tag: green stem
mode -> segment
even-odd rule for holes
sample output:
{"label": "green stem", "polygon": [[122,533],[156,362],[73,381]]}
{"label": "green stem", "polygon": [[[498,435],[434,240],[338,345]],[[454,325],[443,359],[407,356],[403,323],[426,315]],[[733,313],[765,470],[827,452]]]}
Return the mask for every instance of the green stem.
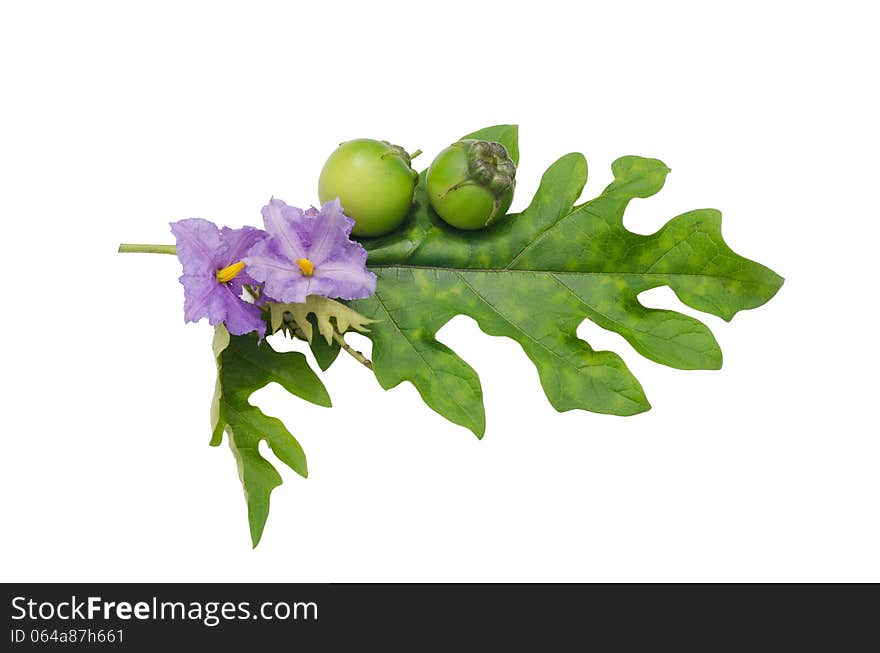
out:
{"label": "green stem", "polygon": [[294,324],[293,335],[296,337],[304,341],[309,342],[307,337],[304,331],[298,326]]}
{"label": "green stem", "polygon": [[372,371],[373,367],[372,362],[364,356],[361,352],[354,349],[346,342],[342,334],[340,334],[334,330],[333,339],[339,344],[342,349],[360,363]]}
{"label": "green stem", "polygon": [[244,288],[251,296],[255,300],[259,300],[262,294],[256,289],[249,285],[245,285]]}
{"label": "green stem", "polygon": [[119,245],[118,253],[144,253],[165,254],[176,255],[177,253],[175,245],[146,244],[135,244],[123,243]]}
{"label": "green stem", "polygon": [[412,160],[419,156],[419,155],[423,153],[421,149],[418,149],[408,156],[410,156],[410,160]]}

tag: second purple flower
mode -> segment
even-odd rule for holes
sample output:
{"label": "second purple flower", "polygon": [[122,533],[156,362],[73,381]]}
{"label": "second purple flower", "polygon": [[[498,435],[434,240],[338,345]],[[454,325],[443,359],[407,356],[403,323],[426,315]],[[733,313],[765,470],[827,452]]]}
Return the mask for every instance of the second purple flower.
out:
{"label": "second purple flower", "polygon": [[308,295],[316,295],[347,300],[365,298],[374,294],[376,287],[376,275],[366,269],[367,253],[362,246],[349,238],[354,221],[344,215],[338,199],[324,204],[320,210],[314,208],[304,211],[273,198],[262,210],[265,228],[271,238],[255,243],[243,260],[248,273],[254,280],[263,283],[263,296],[271,300],[287,303],[303,303]]}

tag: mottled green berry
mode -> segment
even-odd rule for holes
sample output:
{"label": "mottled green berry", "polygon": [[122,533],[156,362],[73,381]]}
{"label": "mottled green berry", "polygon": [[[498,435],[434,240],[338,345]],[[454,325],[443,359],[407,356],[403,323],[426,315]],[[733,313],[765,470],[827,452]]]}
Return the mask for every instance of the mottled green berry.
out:
{"label": "mottled green berry", "polygon": [[505,215],[511,204],[515,187],[516,166],[502,143],[464,139],[446,148],[434,159],[427,173],[426,189],[431,206],[444,221],[457,228],[471,230],[486,227]]}

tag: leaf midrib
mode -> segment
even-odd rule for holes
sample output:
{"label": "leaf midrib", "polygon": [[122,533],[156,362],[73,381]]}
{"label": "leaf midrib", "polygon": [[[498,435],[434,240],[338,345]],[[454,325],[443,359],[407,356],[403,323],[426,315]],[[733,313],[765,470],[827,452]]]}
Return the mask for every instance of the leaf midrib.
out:
{"label": "leaf midrib", "polygon": [[575,276],[582,275],[612,275],[646,277],[689,277],[723,279],[745,284],[761,285],[762,281],[745,280],[727,276],[714,274],[670,272],[644,272],[622,271],[573,271],[546,269],[518,269],[496,268],[472,268],[401,264],[381,264],[367,265],[368,269],[409,269],[447,272],[455,274],[464,273],[497,273],[565,275]]}
{"label": "leaf midrib", "polygon": [[374,296],[378,304],[398,333],[401,338],[405,341],[412,350],[433,375],[437,375],[436,374],[433,368],[424,357],[419,350],[415,348],[415,347],[394,318],[392,314],[385,305],[378,292]]}

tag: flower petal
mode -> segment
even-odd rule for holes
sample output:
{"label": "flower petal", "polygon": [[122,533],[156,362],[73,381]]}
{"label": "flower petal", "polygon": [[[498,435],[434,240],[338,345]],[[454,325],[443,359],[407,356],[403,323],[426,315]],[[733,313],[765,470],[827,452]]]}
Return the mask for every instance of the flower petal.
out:
{"label": "flower petal", "polygon": [[191,275],[183,274],[179,280],[184,287],[185,302],[184,307],[184,318],[186,322],[197,322],[203,318],[208,318],[210,324],[214,325],[222,322],[225,316],[222,303],[217,296],[222,287],[212,275]]}
{"label": "flower petal", "polygon": [[377,280],[376,275],[365,268],[364,264],[354,259],[340,259],[327,262],[315,270],[309,294],[318,294],[327,297],[348,300],[367,298],[375,293]]}
{"label": "flower petal", "polygon": [[231,229],[225,226],[221,230],[221,238],[223,245],[223,259],[221,262],[221,267],[225,267],[233,264],[241,260],[245,257],[252,246],[261,240],[268,238],[269,234],[262,230],[248,226],[238,229]]}
{"label": "flower petal", "polygon": [[266,334],[266,324],[262,318],[261,310],[256,306],[244,301],[230,288],[223,285],[219,294],[220,300],[224,305],[226,315],[224,321],[229,332],[234,335],[242,335],[256,330],[261,340]]}
{"label": "flower petal", "polygon": [[220,283],[211,275],[182,275],[180,281],[184,287],[185,298],[184,317],[186,322],[197,322],[206,317],[210,325],[225,323],[230,333],[237,335],[257,331],[263,338],[266,328],[258,307],[243,300],[232,288]]}
{"label": "flower petal", "polygon": [[308,258],[315,266],[319,266],[327,260],[349,241],[349,236],[355,221],[344,215],[339,198],[324,204],[321,210],[308,219],[306,223],[310,231],[309,238]]}
{"label": "flower petal", "polygon": [[305,216],[301,209],[289,206],[281,200],[273,198],[262,210],[266,231],[278,241],[279,251],[291,261],[301,258],[307,258],[307,243],[303,242],[306,234],[301,231]]}
{"label": "flower petal", "polygon": [[220,231],[216,225],[209,221],[198,218],[192,218],[170,223],[171,230],[176,239],[177,255],[183,267],[184,275],[205,275],[212,274],[220,267],[217,263],[223,246]]}

